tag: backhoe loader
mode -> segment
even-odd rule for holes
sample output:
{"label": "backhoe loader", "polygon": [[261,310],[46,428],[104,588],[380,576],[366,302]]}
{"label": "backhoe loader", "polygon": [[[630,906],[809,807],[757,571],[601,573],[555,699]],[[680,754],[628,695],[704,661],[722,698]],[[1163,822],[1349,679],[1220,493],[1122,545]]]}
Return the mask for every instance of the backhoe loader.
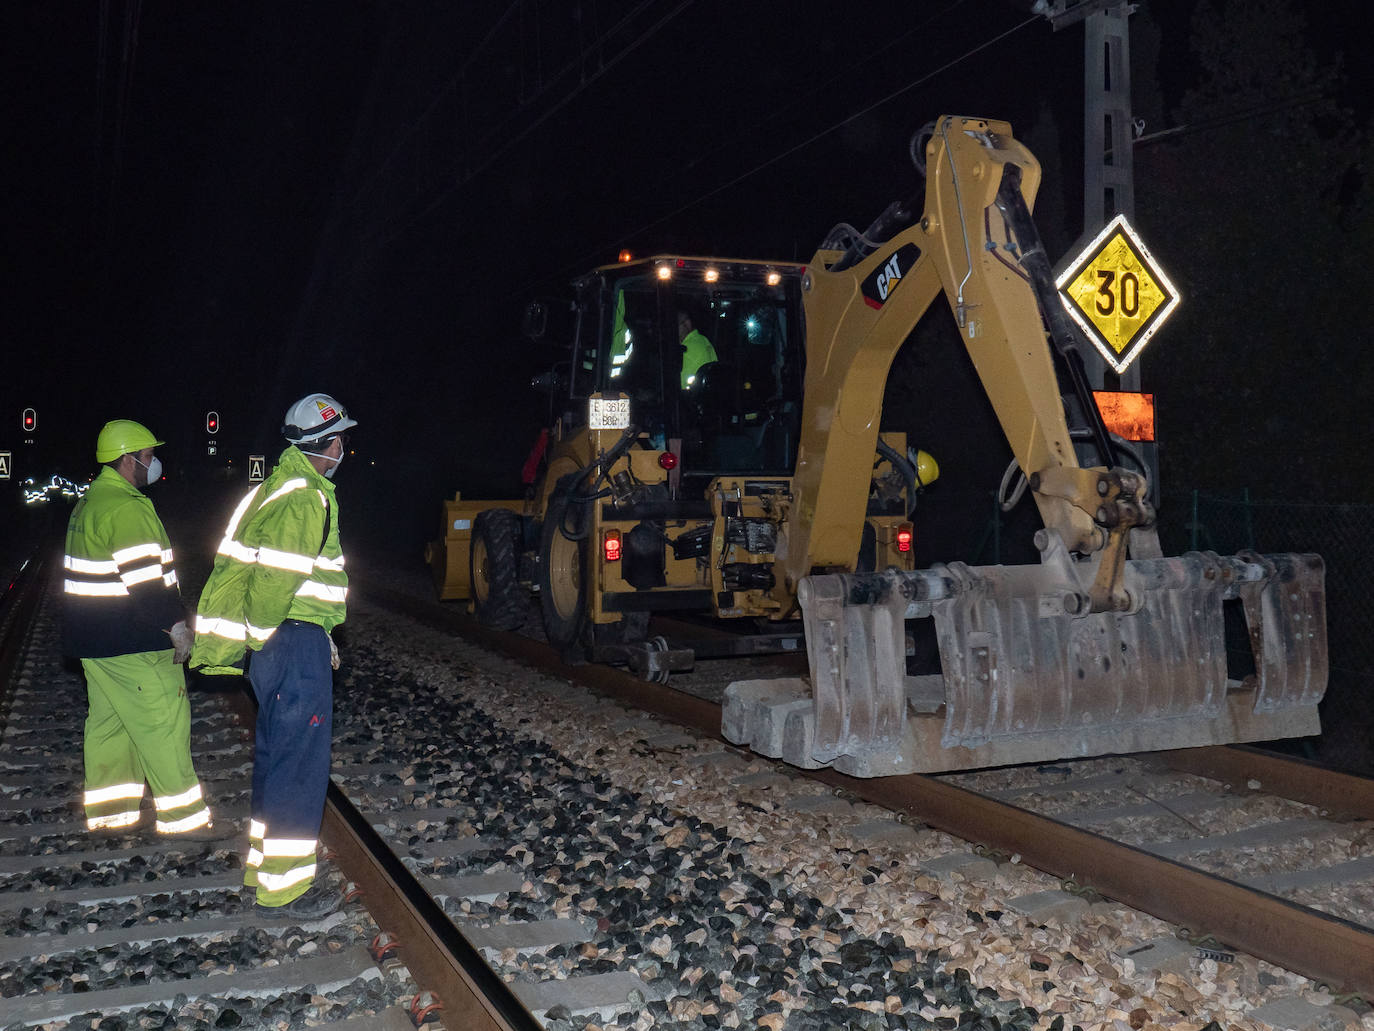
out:
{"label": "backhoe loader", "polygon": [[[600,267],[575,282],[570,363],[540,380],[558,406],[529,463],[524,500],[447,503],[444,536],[428,549],[441,597],[470,597],[479,620],[508,630],[522,625],[536,594],[547,638],[561,648],[628,665],[653,680],[706,655],[805,648],[810,676],[737,682],[726,693],[723,736],[796,765],[874,776],[1316,734],[1327,673],[1323,562],[1313,554],[1162,556],[1143,472],[1124,463],[1094,404],[1078,355],[1084,344],[1056,295],[1050,265],[1031,218],[1040,166],[1003,121],[945,115],[918,134],[911,151],[925,179],[923,199],[893,203],[864,231],[837,226],[807,264],[667,256]],[[916,492],[936,474],[934,462],[898,434],[878,431],[885,381],[899,346],[942,293],[1040,513],[1039,565],[974,567],[957,561],[914,569],[910,520]],[[750,632],[732,636],[657,636],[648,621],[655,612],[741,620]],[[1228,669],[1223,611],[1243,609],[1255,670],[1241,679]],[[913,669],[907,655],[920,620],[933,620],[940,670]],[[535,305],[528,314],[530,336],[546,335],[550,310]],[[685,343],[684,326],[702,334],[711,346],[704,348]]]}

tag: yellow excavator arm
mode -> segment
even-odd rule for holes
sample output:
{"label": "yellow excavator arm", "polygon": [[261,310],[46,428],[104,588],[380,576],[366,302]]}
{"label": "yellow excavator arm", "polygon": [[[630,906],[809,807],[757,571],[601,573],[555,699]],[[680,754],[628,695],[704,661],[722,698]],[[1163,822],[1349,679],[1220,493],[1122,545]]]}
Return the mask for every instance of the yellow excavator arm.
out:
{"label": "yellow excavator arm", "polygon": [[[862,234],[842,225],[820,247],[802,280],[808,342],[803,421],[791,501],[778,546],[775,599],[802,609],[810,669],[809,683],[743,682],[727,690],[724,736],[802,766],[828,765],[861,776],[974,767],[1097,754],[1269,739],[1315,733],[1327,676],[1324,565],[1316,554],[1162,556],[1141,474],[1113,467],[1114,448],[1087,390],[1072,326],[1057,298],[1049,263],[1029,216],[1041,169],[1005,122],[946,115],[922,135],[926,182],[923,213],[898,202]],[[957,561],[912,571],[853,572],[865,514],[886,378],[895,354],[923,313],[942,291],[1045,524],[1036,535],[1039,565],[973,567]],[[1226,602],[1240,603],[1248,625],[1255,674],[1238,681],[1228,663],[1223,613]],[[908,621],[934,618],[941,673],[910,676],[905,661]],[[1065,396],[1076,398],[1076,412],[1104,465],[1080,468],[1065,411]]]}
{"label": "yellow excavator arm", "polygon": [[1028,474],[1044,524],[1059,533],[1069,551],[1086,555],[1106,546],[1110,526],[1122,522],[1104,502],[1122,493],[1121,474],[1080,470],[1064,414],[1055,368],[1030,275],[1022,265],[1024,240],[1017,239],[998,205],[1000,195],[1015,190],[1028,213],[1040,180],[1040,165],[1003,122],[947,116],[938,122],[926,146],[927,174],[924,217],[889,208],[889,220],[912,222],[881,246],[857,233],[848,250],[822,248],[811,260],[804,283],[808,357],[803,426],[794,483],[795,509],[789,524],[785,573],[792,590],[814,568],[852,568],[880,420],[883,389],[894,356],[929,306],[943,290],[980,378],[1021,469]]}

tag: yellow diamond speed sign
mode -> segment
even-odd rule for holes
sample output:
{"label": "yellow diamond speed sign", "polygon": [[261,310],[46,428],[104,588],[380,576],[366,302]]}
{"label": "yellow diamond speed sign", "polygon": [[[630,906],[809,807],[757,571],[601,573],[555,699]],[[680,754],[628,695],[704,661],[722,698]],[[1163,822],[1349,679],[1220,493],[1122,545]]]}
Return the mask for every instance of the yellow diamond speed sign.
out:
{"label": "yellow diamond speed sign", "polygon": [[1123,216],[1117,215],[1061,274],[1056,284],[1066,308],[1117,374],[1124,372],[1179,303],[1180,296]]}

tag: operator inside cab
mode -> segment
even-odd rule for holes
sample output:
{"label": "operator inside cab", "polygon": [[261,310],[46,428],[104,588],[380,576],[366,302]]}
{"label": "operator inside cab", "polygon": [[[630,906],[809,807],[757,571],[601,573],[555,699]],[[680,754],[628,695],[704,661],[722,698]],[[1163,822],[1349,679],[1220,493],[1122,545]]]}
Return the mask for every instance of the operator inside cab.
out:
{"label": "operator inside cab", "polygon": [[705,364],[717,361],[717,354],[711,342],[701,333],[695,329],[691,317],[686,311],[678,310],[678,333],[679,341],[683,348],[683,354],[680,385],[683,390],[688,390],[694,385],[697,371]]}

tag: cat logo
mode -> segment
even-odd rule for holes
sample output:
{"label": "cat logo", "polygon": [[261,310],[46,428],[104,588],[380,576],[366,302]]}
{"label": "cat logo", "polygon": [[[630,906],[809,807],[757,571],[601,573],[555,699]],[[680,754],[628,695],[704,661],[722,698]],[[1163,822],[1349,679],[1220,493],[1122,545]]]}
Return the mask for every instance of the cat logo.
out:
{"label": "cat logo", "polygon": [[897,249],[872,273],[861,283],[861,291],[864,297],[865,303],[876,310],[880,310],[900,283],[904,275],[909,272],[921,255],[920,249],[914,244],[908,243]]}

